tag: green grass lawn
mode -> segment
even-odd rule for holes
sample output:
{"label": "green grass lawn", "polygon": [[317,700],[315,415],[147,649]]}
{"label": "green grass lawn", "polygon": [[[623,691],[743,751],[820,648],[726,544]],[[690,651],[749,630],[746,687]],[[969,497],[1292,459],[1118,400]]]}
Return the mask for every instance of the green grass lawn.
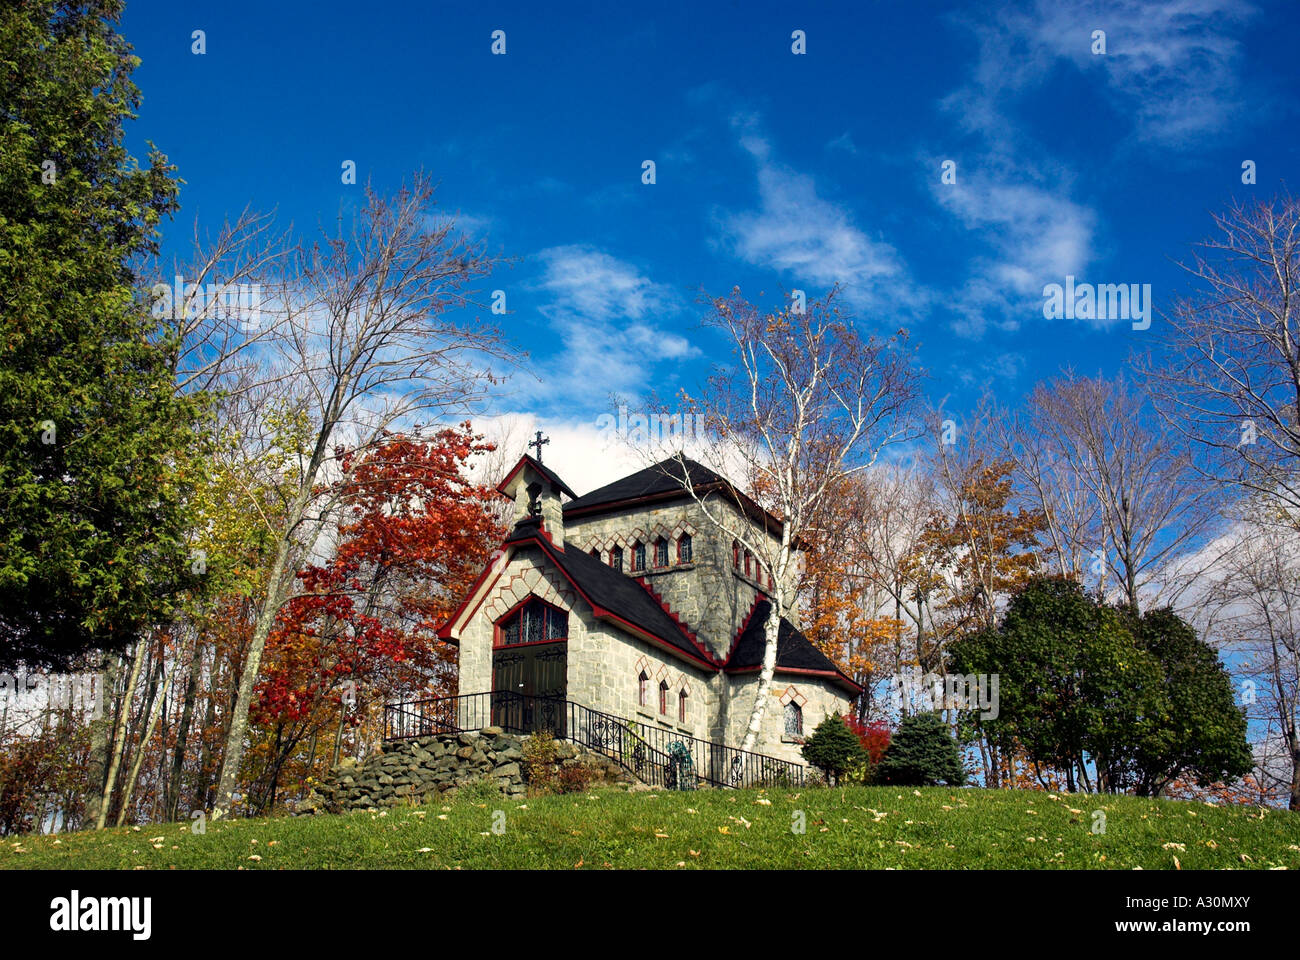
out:
{"label": "green grass lawn", "polygon": [[[154,825],[71,835],[8,837],[0,841],[0,868],[217,869],[342,868],[506,869],[931,868],[1269,869],[1300,868],[1300,813],[1128,798],[1008,791],[854,787],[632,794],[616,789],[505,801],[498,797],[463,795],[441,804],[330,816],[230,821],[207,825],[206,834],[194,835],[189,824]],[[1093,833],[1094,810],[1105,814],[1105,833]]]}

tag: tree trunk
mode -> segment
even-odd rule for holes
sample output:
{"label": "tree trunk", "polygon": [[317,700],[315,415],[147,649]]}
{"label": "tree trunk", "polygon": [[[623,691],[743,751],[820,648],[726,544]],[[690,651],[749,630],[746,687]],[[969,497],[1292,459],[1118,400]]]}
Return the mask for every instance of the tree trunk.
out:
{"label": "tree trunk", "polygon": [[763,661],[755,696],[755,702],[741,746],[742,751],[753,752],[759,736],[775,668],[780,621],[777,604],[773,603],[765,627],[765,645]]}
{"label": "tree trunk", "polygon": [[211,785],[208,772],[212,759],[212,745],[209,735],[216,721],[216,675],[218,671],[218,657],[214,647],[212,689],[208,694],[203,721],[200,732],[200,751],[197,776],[195,780],[192,806],[203,811],[209,808]]}
{"label": "tree trunk", "polygon": [[1291,746],[1292,774],[1290,784],[1289,809],[1293,811],[1300,811],[1300,746],[1293,740]]}
{"label": "tree trunk", "polygon": [[188,740],[204,657],[205,644],[196,636],[194,651],[192,658],[177,731],[163,814],[164,821],[175,821],[178,816],[184,764]]}
{"label": "tree trunk", "polygon": [[137,643],[130,678],[125,691],[114,734],[114,748],[112,754],[112,759],[107,772],[96,819],[96,829],[101,829],[105,827],[117,775],[122,759],[132,701],[139,677],[146,650],[146,638],[142,637]]}
{"label": "tree trunk", "polygon": [[110,654],[105,657],[102,671],[97,678],[99,687],[97,699],[92,707],[85,807],[81,827],[87,828],[98,824],[103,801],[103,792],[113,744],[110,734],[113,725],[112,708],[117,681],[122,663],[120,655]]}
{"label": "tree trunk", "polygon": [[[212,815],[214,821],[230,813],[242,763],[249,713],[266,641],[274,625],[276,616],[288,593],[287,585],[282,582],[289,557],[290,545],[287,539],[281,539],[277,547],[276,556],[268,580],[266,601],[260,609],[239,682],[238,693],[231,719]],[[295,521],[287,527],[292,530],[301,514],[301,501],[291,515]]]}
{"label": "tree trunk", "polygon": [[160,695],[156,698],[148,716],[148,720],[127,780],[124,785],[116,823],[119,827],[124,824],[132,794],[146,753],[146,747],[154,732],[161,712],[161,708],[174,673],[174,669],[167,672],[164,678]]}

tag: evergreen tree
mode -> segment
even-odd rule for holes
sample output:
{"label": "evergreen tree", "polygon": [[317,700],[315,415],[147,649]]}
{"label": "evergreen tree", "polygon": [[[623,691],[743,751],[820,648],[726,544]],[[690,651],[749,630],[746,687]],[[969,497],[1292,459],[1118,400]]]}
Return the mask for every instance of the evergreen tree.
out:
{"label": "evergreen tree", "polygon": [[867,757],[858,737],[844,722],[840,715],[836,713],[824,719],[807,739],[802,749],[802,755],[807,761],[823,771],[832,785],[837,782],[842,774],[854,764],[863,762]]}
{"label": "evergreen tree", "polygon": [[880,782],[893,785],[930,786],[941,783],[961,787],[966,778],[957,743],[942,718],[936,713],[922,713],[903,718],[876,771],[877,778]]}
{"label": "evergreen tree", "polygon": [[1234,780],[1250,772],[1255,763],[1247,738],[1247,717],[1235,703],[1231,680],[1213,648],[1198,637],[1194,629],[1167,607],[1147,612],[1131,625],[1139,646],[1156,658],[1162,670],[1165,707],[1160,722],[1150,735],[1137,741],[1132,752],[1131,785],[1138,796],[1157,796],[1173,779],[1187,777],[1203,787],[1220,780]]}
{"label": "evergreen tree", "polygon": [[201,403],[177,394],[167,359],[167,326],[152,316],[132,269],[155,250],[159,219],[176,208],[177,182],[164,157],[150,145],[150,166],[141,169],[123,147],[123,122],[134,117],[141,96],[129,77],[138,62],[117,30],[121,0],[17,0],[0,11],[0,314],[0,636],[0,669],[21,662],[61,668],[89,649],[119,650],[146,626],[163,618],[195,572],[185,544],[185,488],[194,478],[189,458]]}

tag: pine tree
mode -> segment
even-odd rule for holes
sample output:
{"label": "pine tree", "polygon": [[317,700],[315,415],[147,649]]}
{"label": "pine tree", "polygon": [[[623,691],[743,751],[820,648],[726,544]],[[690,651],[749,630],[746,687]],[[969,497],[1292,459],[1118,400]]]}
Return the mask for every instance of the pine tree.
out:
{"label": "pine tree", "polygon": [[6,4],[0,15],[0,213],[0,636],[0,670],[19,662],[61,668],[89,649],[119,650],[149,624],[161,620],[193,575],[185,541],[184,490],[194,477],[188,463],[200,401],[177,395],[167,358],[167,332],[140,294],[133,267],[155,251],[159,219],[176,208],[177,182],[164,157],[150,146],[150,167],[140,168],[123,146],[123,122],[134,117],[141,96],[129,76],[139,62],[116,30],[121,0],[26,1]]}
{"label": "pine tree", "polygon": [[922,713],[904,718],[893,737],[877,770],[877,778],[885,784],[916,786],[931,786],[943,783],[953,786],[962,786],[966,778],[957,744],[941,717],[934,713]]}
{"label": "pine tree", "polygon": [[824,719],[807,739],[802,749],[802,756],[809,762],[823,771],[832,785],[838,782],[840,776],[853,765],[866,759],[865,752],[858,737],[845,723],[837,712]]}

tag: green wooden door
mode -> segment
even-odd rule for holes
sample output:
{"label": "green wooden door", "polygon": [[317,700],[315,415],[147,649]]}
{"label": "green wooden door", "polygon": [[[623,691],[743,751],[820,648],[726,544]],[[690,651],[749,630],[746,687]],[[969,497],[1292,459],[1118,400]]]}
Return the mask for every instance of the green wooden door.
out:
{"label": "green wooden door", "polygon": [[565,708],[567,672],[567,642],[560,641],[501,647],[495,650],[493,656],[493,723],[514,732],[529,733],[547,729],[560,737],[565,735]]}

